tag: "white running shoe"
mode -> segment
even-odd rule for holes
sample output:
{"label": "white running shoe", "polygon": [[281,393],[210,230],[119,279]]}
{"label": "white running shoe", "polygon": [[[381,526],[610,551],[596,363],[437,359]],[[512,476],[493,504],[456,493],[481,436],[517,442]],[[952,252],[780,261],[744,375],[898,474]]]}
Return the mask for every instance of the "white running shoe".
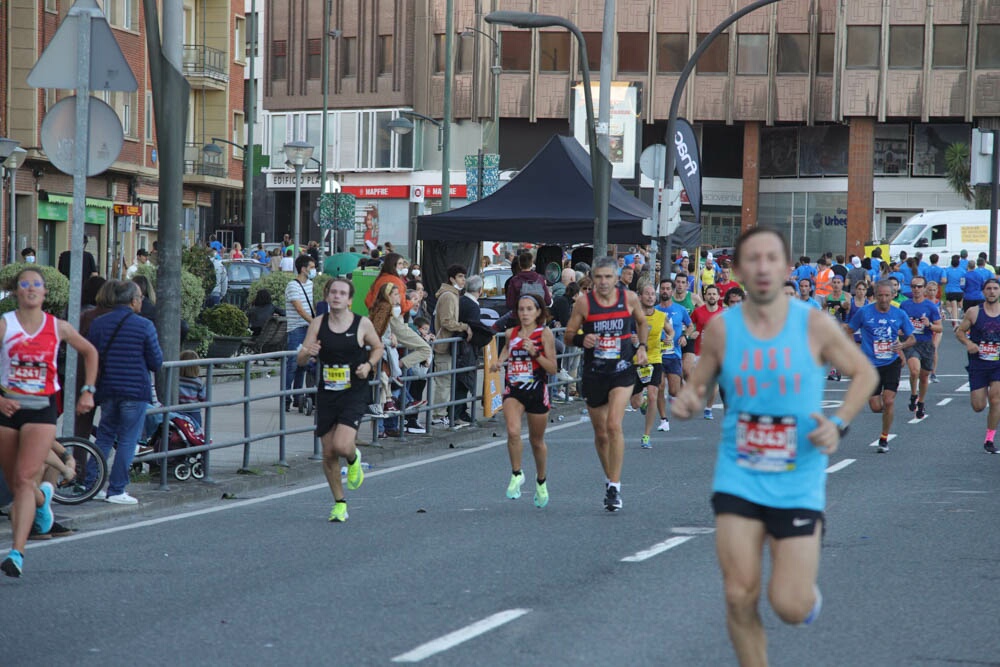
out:
{"label": "white running shoe", "polygon": [[136,505],[140,502],[135,498],[131,496],[126,492],[120,494],[112,495],[106,497],[106,502],[114,504],[127,505]]}
{"label": "white running shoe", "polygon": [[664,432],[669,432],[670,428],[670,424],[669,419],[662,419],[658,427],[657,426],[657,431]]}

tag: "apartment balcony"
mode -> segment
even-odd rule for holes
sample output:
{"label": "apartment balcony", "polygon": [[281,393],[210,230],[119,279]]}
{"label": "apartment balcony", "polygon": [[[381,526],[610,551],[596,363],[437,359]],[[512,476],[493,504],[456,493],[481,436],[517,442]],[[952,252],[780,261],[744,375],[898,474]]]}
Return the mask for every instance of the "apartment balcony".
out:
{"label": "apartment balcony", "polygon": [[202,45],[183,45],[183,72],[193,89],[206,89],[226,91],[229,81],[229,68],[225,52]]}
{"label": "apartment balcony", "polygon": [[229,188],[238,188],[242,186],[241,181],[230,178],[227,169],[227,155],[225,151],[219,152],[206,151],[203,143],[185,143],[184,156],[184,184]]}

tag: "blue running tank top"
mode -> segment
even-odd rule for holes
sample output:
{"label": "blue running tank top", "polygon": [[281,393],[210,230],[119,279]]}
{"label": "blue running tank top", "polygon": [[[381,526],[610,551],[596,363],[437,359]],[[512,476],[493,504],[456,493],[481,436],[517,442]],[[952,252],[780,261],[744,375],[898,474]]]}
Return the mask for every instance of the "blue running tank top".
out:
{"label": "blue running tank top", "polygon": [[977,355],[969,355],[969,370],[975,370],[996,369],[1000,363],[1000,316],[990,318],[981,306],[976,321],[969,329],[968,338],[979,346],[979,351]]}
{"label": "blue running tank top", "polygon": [[828,458],[806,438],[817,425],[812,413],[821,413],[827,370],[813,359],[807,343],[809,313],[814,309],[792,298],[784,328],[773,339],[761,340],[751,334],[744,321],[742,307],[727,309],[722,316],[725,327],[725,351],[718,384],[725,391],[726,407],[713,487],[714,491],[734,495],[767,507],[823,511],[825,504],[825,477]]}

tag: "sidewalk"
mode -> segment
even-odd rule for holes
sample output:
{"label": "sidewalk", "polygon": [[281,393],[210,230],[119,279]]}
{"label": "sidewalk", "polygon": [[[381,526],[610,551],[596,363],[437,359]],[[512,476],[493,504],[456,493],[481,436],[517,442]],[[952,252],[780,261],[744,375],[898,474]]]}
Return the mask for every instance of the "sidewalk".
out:
{"label": "sidewalk", "polygon": [[[242,444],[209,452],[209,481],[191,479],[181,482],[168,474],[168,489],[161,489],[159,475],[147,482],[132,482],[127,491],[141,502],[135,506],[120,506],[94,500],[75,506],[52,503],[57,520],[78,529],[116,518],[131,518],[157,514],[168,508],[200,501],[238,498],[269,489],[302,486],[324,481],[321,461],[312,459],[314,444],[311,427],[315,417],[302,415],[295,408],[286,414],[286,428],[310,427],[310,432],[286,436],[286,467],[279,465],[279,442],[277,436],[250,444],[248,472],[241,473],[244,450]],[[502,413],[491,419],[484,419],[477,404],[477,424],[455,430],[435,428],[425,435],[406,434],[404,438],[388,438],[372,440],[372,421],[364,421],[358,434],[358,444],[364,461],[376,468],[395,459],[441,453],[458,448],[470,448],[505,436]],[[242,405],[212,408],[210,439],[215,443],[229,442],[243,437],[244,414]],[[251,403],[250,421],[251,433],[269,433],[280,429],[281,398],[270,398]],[[210,400],[235,400],[243,397],[244,383],[240,381],[216,381],[210,388]],[[270,377],[250,380],[251,395],[264,395],[280,390],[276,369]],[[560,417],[579,416],[584,404],[581,399],[566,403],[555,403],[549,419],[555,421]],[[9,523],[3,520],[0,524],[0,544],[9,533]]]}

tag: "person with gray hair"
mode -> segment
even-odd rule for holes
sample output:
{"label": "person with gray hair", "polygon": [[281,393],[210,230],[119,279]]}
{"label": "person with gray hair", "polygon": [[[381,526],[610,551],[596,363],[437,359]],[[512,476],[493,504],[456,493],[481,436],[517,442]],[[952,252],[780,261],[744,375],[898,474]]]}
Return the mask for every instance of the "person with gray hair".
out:
{"label": "person with gray hair", "polygon": [[[116,504],[135,505],[139,501],[126,492],[129,481],[129,470],[144,423],[146,407],[152,400],[150,373],[159,370],[164,359],[153,322],[137,315],[141,310],[143,295],[137,284],[131,281],[112,280],[106,284],[101,293],[110,303],[112,311],[94,320],[86,336],[101,356],[95,399],[102,412],[95,443],[108,458],[112,449],[116,450],[107,491],[101,491],[95,498]],[[96,472],[88,470],[88,483]]]}
{"label": "person with gray hair", "polygon": [[[482,326],[480,305],[478,301],[483,287],[483,281],[481,275],[471,275],[466,279],[465,292],[459,300],[458,313],[458,321],[472,327],[476,325]],[[469,371],[455,375],[455,400],[461,400],[475,395],[476,371]],[[479,350],[475,349],[469,341],[462,341],[458,346],[457,367],[474,366],[478,364]],[[471,424],[473,420],[467,403],[454,406],[455,425]]]}

